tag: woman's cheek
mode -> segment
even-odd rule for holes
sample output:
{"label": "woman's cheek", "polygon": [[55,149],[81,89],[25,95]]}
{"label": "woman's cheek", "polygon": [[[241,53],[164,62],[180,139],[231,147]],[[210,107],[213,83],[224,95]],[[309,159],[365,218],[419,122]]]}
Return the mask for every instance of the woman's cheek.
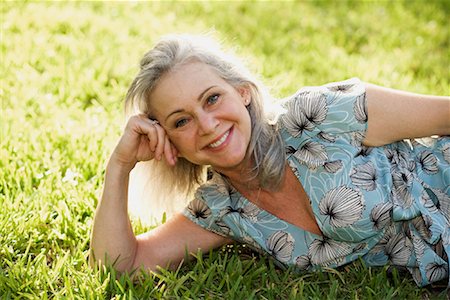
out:
{"label": "woman's cheek", "polygon": [[[180,157],[180,155],[184,156],[184,154],[186,151],[187,146],[186,143],[188,140],[188,138],[186,137],[169,137],[170,140],[177,150],[179,154]],[[184,138],[184,142],[183,140]]]}

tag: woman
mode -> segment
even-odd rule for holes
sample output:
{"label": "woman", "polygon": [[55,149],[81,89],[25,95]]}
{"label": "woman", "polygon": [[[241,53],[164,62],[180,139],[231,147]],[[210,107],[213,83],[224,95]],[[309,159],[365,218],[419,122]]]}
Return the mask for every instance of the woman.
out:
{"label": "woman", "polygon": [[[129,119],[125,130],[108,163],[103,194],[96,213],[91,242],[91,262],[112,263],[118,271],[130,271],[140,267],[155,271],[158,266],[174,268],[183,260],[186,252],[206,251],[237,240],[271,255],[282,265],[296,265],[299,269],[312,270],[322,266],[337,267],[361,257],[370,265],[392,264],[409,268],[418,285],[425,285],[448,277],[450,194],[450,142],[447,136],[450,132],[449,98],[413,94],[362,83],[356,79],[315,87],[304,88],[282,102],[283,111],[270,120],[263,112],[263,101],[267,100],[262,88],[241,65],[212,46],[191,37],[175,36],[162,40],[141,60],[141,69],[128,91],[127,107],[139,113]],[[154,230],[135,237],[127,214],[127,193],[130,172],[139,161],[151,161],[152,170],[168,187],[187,194],[196,189],[194,198],[185,210]],[[401,140],[432,135],[442,136],[428,140],[427,147],[414,140]],[[211,171],[206,182],[205,170],[209,166]]]}

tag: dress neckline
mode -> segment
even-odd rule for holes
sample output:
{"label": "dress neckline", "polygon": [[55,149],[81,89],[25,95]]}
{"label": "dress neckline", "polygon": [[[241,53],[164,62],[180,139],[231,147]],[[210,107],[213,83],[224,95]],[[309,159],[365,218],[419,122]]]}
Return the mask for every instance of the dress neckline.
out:
{"label": "dress neckline", "polygon": [[[293,227],[297,230],[303,231],[307,234],[314,236],[313,237],[322,239],[326,236],[323,233],[322,223],[320,221],[317,217],[311,204],[311,208],[314,218],[319,229],[322,233],[322,236],[315,233],[302,228],[288,221],[277,216],[263,208],[257,205],[248,199],[233,186],[231,186],[235,193],[237,193],[240,199],[242,199],[244,206],[249,205],[253,205],[257,206],[260,211],[272,217],[285,223],[291,227]],[[302,186],[303,188],[303,184],[299,175],[288,162],[293,160],[292,159],[291,155],[287,155],[286,161],[288,166],[295,177]],[[307,197],[309,202],[310,202],[309,196],[304,188],[303,189]]]}

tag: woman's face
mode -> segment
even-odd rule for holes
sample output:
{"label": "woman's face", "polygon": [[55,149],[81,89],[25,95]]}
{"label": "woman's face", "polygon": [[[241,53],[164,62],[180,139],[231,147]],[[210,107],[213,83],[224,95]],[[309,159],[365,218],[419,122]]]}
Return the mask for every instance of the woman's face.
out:
{"label": "woman's face", "polygon": [[242,166],[251,135],[251,122],[249,113],[245,106],[251,102],[251,95],[249,89],[244,87],[235,88],[219,77],[213,69],[204,63],[192,62],[181,66],[163,76],[150,96],[150,104],[153,115],[165,129],[170,140],[177,149],[180,155],[193,163],[201,165],[210,165],[220,172],[225,172],[229,170],[236,170]]}

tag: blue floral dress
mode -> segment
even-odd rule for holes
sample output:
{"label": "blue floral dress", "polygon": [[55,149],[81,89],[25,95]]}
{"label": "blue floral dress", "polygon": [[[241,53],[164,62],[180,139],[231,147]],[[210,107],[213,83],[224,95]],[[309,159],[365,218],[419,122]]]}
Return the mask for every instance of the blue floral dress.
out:
{"label": "blue floral dress", "polygon": [[323,236],[313,234],[283,220],[256,206],[223,180],[220,174],[214,173],[213,178],[197,190],[195,197],[184,210],[184,215],[197,224],[217,234],[235,239],[271,256],[282,265],[293,265],[302,270],[313,270],[322,267],[337,267],[353,261],[360,257],[370,266],[380,266],[388,264],[405,267],[411,272],[416,283],[422,286],[448,277],[448,254],[450,250],[450,139],[446,137],[428,139],[426,146],[416,141],[401,141],[381,147],[367,147],[362,144],[367,126],[367,110],[364,84],[358,78],[317,87],[305,87],[282,103],[285,111],[278,120],[286,151],[288,164],[301,183],[310,200],[312,209]]}

